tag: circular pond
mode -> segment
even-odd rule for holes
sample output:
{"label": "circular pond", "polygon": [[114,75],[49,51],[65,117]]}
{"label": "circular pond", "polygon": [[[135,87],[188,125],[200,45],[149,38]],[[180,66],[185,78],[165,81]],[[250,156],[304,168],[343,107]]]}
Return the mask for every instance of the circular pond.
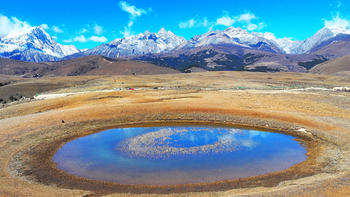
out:
{"label": "circular pond", "polygon": [[150,127],[120,128],[108,130],[76,139],[63,145],[54,156],[53,160],[58,168],[74,175],[96,180],[110,181],[123,184],[169,185],[174,184],[182,184],[212,182],[259,175],[284,170],[306,159],[306,150],[291,136],[275,133],[251,130],[220,127],[196,126],[167,126],[163,127]]}

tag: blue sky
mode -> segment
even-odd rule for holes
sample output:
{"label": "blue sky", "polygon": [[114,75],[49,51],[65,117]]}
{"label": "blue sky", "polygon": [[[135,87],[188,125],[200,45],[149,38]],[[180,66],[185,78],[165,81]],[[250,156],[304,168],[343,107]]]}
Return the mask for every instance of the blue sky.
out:
{"label": "blue sky", "polygon": [[129,35],[135,34],[149,30],[156,33],[162,27],[188,39],[196,35],[204,33],[210,30],[224,29],[228,26],[240,27],[252,31],[273,33],[278,38],[286,37],[301,40],[311,36],[324,26],[325,22],[337,19],[349,26],[350,12],[350,1],[346,0],[339,1],[333,0],[246,0],[138,0],[101,0],[97,1],[87,0],[62,0],[58,1],[36,0],[31,1],[25,0],[2,0],[0,8],[0,37],[12,31],[20,31],[24,27],[42,25],[50,35],[54,37],[61,44],[73,44],[80,48],[91,48],[100,44],[106,42]]}

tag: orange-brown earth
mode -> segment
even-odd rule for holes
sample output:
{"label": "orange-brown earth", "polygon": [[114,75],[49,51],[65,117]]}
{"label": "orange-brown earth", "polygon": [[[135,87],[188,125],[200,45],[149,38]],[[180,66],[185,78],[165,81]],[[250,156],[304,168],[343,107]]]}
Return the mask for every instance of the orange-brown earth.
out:
{"label": "orange-brown earth", "polygon": [[[157,196],[161,195],[190,196],[350,196],[350,94],[346,92],[336,92],[331,89],[337,86],[350,86],[349,78],[344,77],[286,73],[211,72],[205,73],[147,76],[118,76],[104,77],[80,78],[85,82],[83,86],[74,84],[46,93],[52,95],[61,94],[51,99],[39,100],[8,105],[0,109],[0,196],[121,196],[130,195]],[[57,169],[51,159],[56,150],[65,142],[103,129],[126,125],[133,126],[149,124],[173,124],[181,122],[251,127],[297,135],[308,150],[308,160],[283,171],[261,176],[206,184],[169,186],[165,187],[153,186],[130,186],[105,182],[88,180],[70,175]],[[34,83],[44,80],[64,83],[68,78],[46,78],[30,81]],[[113,89],[127,87],[137,88],[135,91],[125,90]],[[80,77],[73,77],[74,81],[79,81]],[[76,93],[68,96],[62,93]]]}

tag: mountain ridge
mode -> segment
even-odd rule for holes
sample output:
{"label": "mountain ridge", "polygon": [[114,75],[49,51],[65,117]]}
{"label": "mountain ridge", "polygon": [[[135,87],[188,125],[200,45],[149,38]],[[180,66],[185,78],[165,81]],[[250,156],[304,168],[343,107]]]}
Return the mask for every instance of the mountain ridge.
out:
{"label": "mountain ridge", "polygon": [[316,65],[335,58],[350,54],[350,31],[342,29],[335,29],[323,28],[311,37],[303,41],[294,41],[288,38],[278,39],[272,34],[267,33],[251,32],[240,28],[230,27],[224,30],[210,31],[204,34],[196,36],[188,40],[162,28],[156,34],[148,31],[136,35],[114,40],[85,51],[80,51],[74,47],[70,46],[62,45],[53,40],[41,27],[33,28],[22,34],[12,34],[0,38],[0,57],[4,57],[27,61],[42,62],[46,62],[75,59],[81,57],[98,55],[115,59],[122,58],[130,60],[144,61],[164,67],[169,67],[183,72],[187,72],[193,68],[205,70],[233,70],[262,71],[275,72],[279,71],[298,72],[306,72]]}
{"label": "mountain ridge", "polygon": [[[350,30],[346,29],[337,29],[323,28],[311,37],[303,41],[297,41],[287,38],[277,39],[273,34],[269,33],[249,32],[241,28],[229,27],[224,30],[211,31],[194,37],[188,40],[162,28],[156,33],[152,33],[148,31],[136,35],[123,38],[119,38],[112,41],[84,51],[80,51],[71,45],[62,45],[53,40],[42,27],[33,27],[24,33],[18,34],[10,34],[0,38],[0,57],[6,57],[19,60],[39,62],[46,61],[53,61],[91,55],[101,55],[112,58],[126,57],[151,54],[167,53],[172,51],[181,49],[220,44],[229,44],[264,51],[282,54],[301,54],[314,53],[315,47],[319,46],[331,39],[338,37],[340,35],[350,35]],[[339,57],[333,54],[329,56]]]}

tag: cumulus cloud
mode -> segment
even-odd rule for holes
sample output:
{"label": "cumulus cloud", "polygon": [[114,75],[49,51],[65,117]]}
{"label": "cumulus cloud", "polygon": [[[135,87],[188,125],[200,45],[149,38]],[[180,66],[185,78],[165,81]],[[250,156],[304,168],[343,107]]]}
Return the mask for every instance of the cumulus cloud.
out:
{"label": "cumulus cloud", "polygon": [[178,28],[187,29],[202,27],[209,27],[210,29],[211,25],[212,27],[214,23],[209,21],[206,17],[205,17],[201,19],[197,18],[192,18],[186,21],[181,21],[178,26],[180,27]]}
{"label": "cumulus cloud", "polygon": [[336,16],[335,16],[330,20],[324,20],[324,26],[327,28],[334,30],[344,31],[345,30],[350,31],[350,20],[346,19],[347,18],[342,18],[338,12]]}
{"label": "cumulus cloud", "polygon": [[102,34],[103,30],[102,26],[100,26],[96,24],[94,26],[94,30],[95,34],[99,35]]}
{"label": "cumulus cloud", "polygon": [[52,30],[56,33],[63,33],[63,30],[57,26],[52,26]]}
{"label": "cumulus cloud", "polygon": [[103,36],[99,37],[100,36],[92,36],[88,39],[95,42],[106,42],[107,40],[107,38]]}
{"label": "cumulus cloud", "polygon": [[249,32],[250,31],[260,30],[265,27],[265,23],[261,22],[257,24],[251,23],[250,22],[247,26],[246,24],[246,28]]}
{"label": "cumulus cloud", "polygon": [[178,26],[181,28],[186,29],[202,27],[206,27],[210,30],[216,26],[223,26],[228,27],[234,25],[238,25],[248,30],[249,31],[259,30],[263,29],[266,25],[262,22],[257,23],[258,17],[254,14],[250,12],[247,12],[242,14],[234,16],[235,15],[230,15],[227,13],[213,21],[210,21],[205,17],[201,19],[197,18],[193,18],[186,21],[184,21],[180,22]]}
{"label": "cumulus cloud", "polygon": [[103,43],[101,42],[106,42],[107,40],[107,38],[103,36],[98,36],[92,35],[94,36],[88,37],[88,38],[83,35],[79,35],[77,36],[73,37],[75,38],[63,40],[63,42],[69,43],[76,42],[84,43],[89,41]]}
{"label": "cumulus cloud", "polygon": [[216,24],[218,25],[229,26],[233,25],[235,22],[235,20],[229,16],[225,16],[221,17],[216,20]]}
{"label": "cumulus cloud", "polygon": [[146,11],[144,9],[136,8],[136,6],[128,4],[128,3],[124,1],[120,1],[120,4],[119,4],[122,10],[130,14],[130,16],[135,18],[136,17],[143,15],[141,14],[146,14]]}
{"label": "cumulus cloud", "polygon": [[39,26],[46,30],[50,28],[49,27],[47,24],[43,24]]}
{"label": "cumulus cloud", "polygon": [[124,1],[120,1],[119,4],[119,5],[121,9],[129,14],[129,18],[130,18],[128,23],[127,26],[124,27],[124,31],[121,32],[124,36],[125,37],[132,35],[132,33],[131,29],[135,22],[137,18],[144,14],[147,14],[147,11],[143,9],[139,8]]}
{"label": "cumulus cloud", "polygon": [[216,25],[220,25],[225,26],[227,27],[237,23],[241,25],[243,25],[243,27],[250,31],[257,30],[259,30],[266,26],[262,22],[257,24],[252,22],[253,20],[257,20],[258,18],[252,13],[248,12],[237,16],[232,16],[226,15],[221,17],[216,20]]}
{"label": "cumulus cloud", "polygon": [[246,22],[249,23],[253,20],[258,18],[253,14],[251,13],[243,13],[245,14],[241,14],[238,18],[238,21],[242,22]]}
{"label": "cumulus cloud", "polygon": [[258,26],[255,24],[248,24],[247,26],[247,30],[252,31],[258,29]]}
{"label": "cumulus cloud", "polygon": [[203,27],[207,27],[211,24],[210,23],[207,18],[204,18],[202,23]]}
{"label": "cumulus cloud", "polygon": [[15,17],[8,17],[1,14],[0,15],[0,36],[4,36],[11,33],[19,33],[24,32],[29,29],[31,28],[31,25],[29,23],[20,20]]}
{"label": "cumulus cloud", "polygon": [[76,42],[83,42],[83,43],[88,41],[84,35],[78,35],[80,36],[76,36],[73,40]]}
{"label": "cumulus cloud", "polygon": [[194,27],[194,26],[196,22],[194,19],[190,19],[186,21],[184,21],[179,23],[179,27],[185,29],[186,28],[190,28]]}

